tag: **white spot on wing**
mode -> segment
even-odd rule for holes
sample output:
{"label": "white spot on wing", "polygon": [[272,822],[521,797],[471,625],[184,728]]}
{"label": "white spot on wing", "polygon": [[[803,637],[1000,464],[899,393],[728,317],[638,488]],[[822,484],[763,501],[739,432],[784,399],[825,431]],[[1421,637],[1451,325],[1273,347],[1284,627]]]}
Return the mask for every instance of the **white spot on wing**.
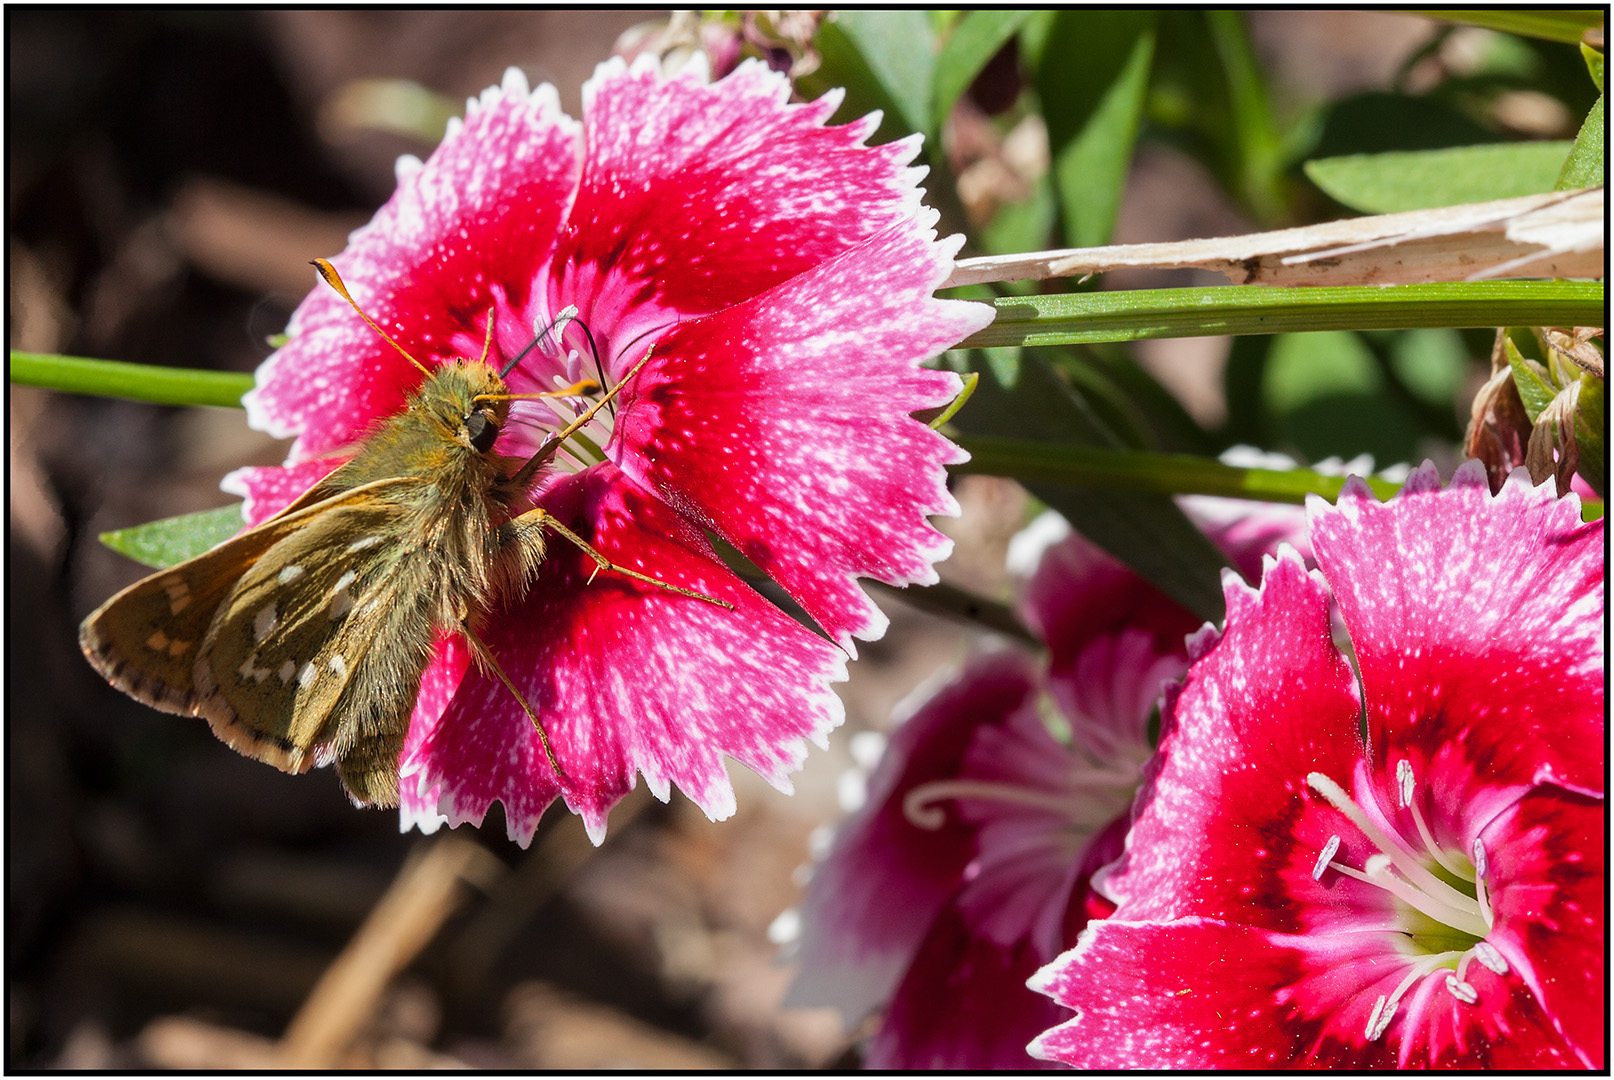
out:
{"label": "white spot on wing", "polygon": [[272,602],[258,612],[255,617],[253,630],[255,642],[260,643],[266,640],[278,625],[278,617],[276,605]]}
{"label": "white spot on wing", "polygon": [[333,587],[333,593],[329,613],[331,619],[339,619],[348,613],[354,605],[354,600],[347,590],[357,576],[353,570],[345,571]]}
{"label": "white spot on wing", "polygon": [[317,670],[311,662],[303,664],[298,676],[299,687],[306,689],[312,683],[317,675]]}
{"label": "white spot on wing", "polygon": [[277,576],[277,582],[282,585],[287,585],[303,575],[304,570],[300,565],[290,564],[283,568]]}

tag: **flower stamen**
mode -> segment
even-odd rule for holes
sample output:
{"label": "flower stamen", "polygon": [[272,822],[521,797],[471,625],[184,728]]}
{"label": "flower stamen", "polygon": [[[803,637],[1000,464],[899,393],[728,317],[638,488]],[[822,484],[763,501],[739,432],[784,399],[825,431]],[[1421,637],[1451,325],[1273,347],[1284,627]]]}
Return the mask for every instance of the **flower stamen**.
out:
{"label": "flower stamen", "polygon": [[1434,839],[1415,800],[1415,776],[1409,759],[1402,759],[1397,766],[1398,797],[1400,808],[1409,810],[1427,853],[1442,867],[1457,877],[1468,877],[1465,869],[1452,859]]}
{"label": "flower stamen", "polygon": [[[1380,854],[1368,859],[1365,874],[1335,863],[1329,864],[1350,876],[1385,888],[1417,910],[1447,925],[1482,939],[1490,928],[1479,903],[1438,878],[1366,816],[1362,809],[1330,778],[1314,771],[1307,776],[1308,785],[1356,825],[1379,850]],[[1391,866],[1401,875],[1399,879],[1389,872]]]}
{"label": "flower stamen", "polygon": [[1319,881],[1337,853],[1341,844],[1341,837],[1336,834],[1331,836],[1329,840],[1325,845],[1314,866],[1312,873],[1313,879]]}
{"label": "flower stamen", "polygon": [[1424,957],[1412,964],[1395,990],[1387,997],[1381,995],[1375,1002],[1365,1030],[1365,1038],[1369,1041],[1377,1041],[1389,1027],[1399,1008],[1399,1002],[1408,990],[1418,981],[1460,954],[1453,952],[1444,952]]}
{"label": "flower stamen", "polygon": [[992,800],[1048,811],[1079,822],[1087,816],[1082,810],[1091,805],[1091,788],[1105,786],[1131,788],[1137,784],[1135,772],[1125,776],[1116,771],[1078,769],[1071,772],[1072,794],[1049,792],[1024,785],[965,779],[936,780],[915,786],[903,798],[903,813],[911,823],[920,828],[934,830],[945,824],[945,814],[936,804],[947,800],[976,799]]}
{"label": "flower stamen", "polygon": [[1473,845],[1473,861],[1476,889],[1476,903],[1488,930],[1494,925],[1494,917],[1488,899],[1488,891],[1485,880],[1487,871],[1487,859],[1482,840],[1476,836]]}
{"label": "flower stamen", "polygon": [[1497,949],[1486,941],[1477,942],[1470,951],[1473,957],[1489,970],[1500,976],[1508,975],[1509,967],[1506,960]]}
{"label": "flower stamen", "polygon": [[1366,861],[1364,870],[1360,871],[1347,865],[1334,862],[1327,864],[1337,871],[1352,878],[1380,887],[1408,905],[1435,920],[1458,929],[1470,929],[1463,924],[1473,922],[1473,913],[1465,908],[1447,903],[1443,897],[1429,893],[1395,875],[1391,858],[1383,854],[1376,854]]}

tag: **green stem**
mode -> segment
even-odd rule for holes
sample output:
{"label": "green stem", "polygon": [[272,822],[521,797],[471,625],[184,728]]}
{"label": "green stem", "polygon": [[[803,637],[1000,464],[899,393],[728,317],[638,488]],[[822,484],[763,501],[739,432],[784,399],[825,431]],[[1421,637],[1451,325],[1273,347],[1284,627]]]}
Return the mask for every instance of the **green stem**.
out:
{"label": "green stem", "polygon": [[[953,439],[971,454],[970,462],[950,467],[955,473],[976,473],[1008,477],[1024,483],[1043,483],[1152,494],[1201,494],[1301,505],[1313,493],[1334,501],[1347,478],[1303,469],[1276,470],[1233,466],[1214,459],[1189,455],[1079,446],[987,436],[955,435]],[[1401,484],[1378,477],[1363,477],[1378,499],[1387,499],[1400,490]],[[1606,511],[1602,500],[1582,499],[1582,520],[1594,520]]]}
{"label": "green stem", "polygon": [[1057,294],[997,298],[990,302],[997,310],[996,322],[962,342],[960,347],[1029,346],[1178,337],[1377,329],[1494,327],[1500,325],[1555,326],[1602,326],[1604,322],[1604,285],[1599,282],[1512,282],[1444,283],[1374,287],[1226,287]]}
{"label": "green stem", "polygon": [[[1336,498],[1344,478],[1300,470],[1243,469],[1203,457],[1079,446],[981,436],[955,436],[956,441],[972,454],[972,460],[954,471],[1001,475],[1029,483],[1041,482],[1137,492],[1217,495],[1302,504],[1307,493]],[[11,351],[9,377],[13,383],[166,404],[241,407],[241,396],[254,385],[251,376]],[[1376,477],[1367,481],[1381,499],[1394,494],[1400,486]],[[1583,499],[1586,520],[1602,515],[1603,503]],[[1554,320],[1560,325],[1593,325],[1592,320]]]}
{"label": "green stem", "polygon": [[17,384],[37,386],[69,392],[121,398],[171,405],[204,405],[240,408],[242,395],[254,386],[252,375],[166,367],[56,355],[10,351],[8,381]]}
{"label": "green stem", "polygon": [[[972,455],[968,463],[952,467],[954,471],[1005,476],[1027,483],[1048,483],[1160,494],[1204,494],[1301,504],[1309,493],[1336,498],[1345,478],[1303,470],[1272,470],[1231,466],[1207,457],[1078,446],[984,436],[959,436],[956,440]],[[1367,481],[1381,499],[1394,494],[1401,485],[1375,477]]]}

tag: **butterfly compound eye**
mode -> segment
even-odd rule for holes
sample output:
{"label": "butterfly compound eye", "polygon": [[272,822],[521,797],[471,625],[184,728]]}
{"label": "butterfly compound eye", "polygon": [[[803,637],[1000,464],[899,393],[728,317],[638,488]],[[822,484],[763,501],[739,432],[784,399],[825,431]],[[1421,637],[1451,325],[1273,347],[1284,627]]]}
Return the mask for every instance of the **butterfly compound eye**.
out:
{"label": "butterfly compound eye", "polygon": [[475,451],[483,453],[491,449],[499,433],[499,427],[484,412],[476,411],[466,418],[465,425],[470,444]]}

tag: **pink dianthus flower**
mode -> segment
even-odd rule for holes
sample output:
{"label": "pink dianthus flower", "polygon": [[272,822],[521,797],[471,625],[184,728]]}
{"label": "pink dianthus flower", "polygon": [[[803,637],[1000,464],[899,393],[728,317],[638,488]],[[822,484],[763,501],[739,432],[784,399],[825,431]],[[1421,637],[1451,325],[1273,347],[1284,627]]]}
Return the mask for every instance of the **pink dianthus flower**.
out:
{"label": "pink dianthus flower", "polygon": [[[648,354],[650,359],[605,412],[536,481],[533,499],[617,563],[735,605],[732,611],[594,569],[583,553],[557,536],[527,594],[490,618],[484,640],[542,720],[565,778],[550,767],[533,724],[498,680],[469,664],[463,642],[445,635],[422,683],[400,765],[403,823],[477,822],[500,799],[511,838],[528,842],[545,807],[560,796],[599,842],[609,809],[643,776],[659,799],[675,784],[714,819],[734,811],[724,755],[739,760],[785,791],[810,739],[821,745],[842,714],[833,690],[855,638],[878,638],[886,621],[855,583],[860,574],[896,584],[935,581],[932,564],[951,548],[926,515],[957,512],[943,469],[966,455],[910,414],[949,402],[960,380],[919,365],[991,320],[983,306],[933,299],[960,241],[937,242],[911,161],[918,139],[865,147],[877,117],[829,128],[840,95],[792,105],[786,79],[750,62],[716,84],[610,61],[585,86],[582,122],[564,116],[551,86],[531,92],[518,71],[474,100],[428,161],[400,160],[398,191],[333,261],[363,309],[427,365],[481,355],[490,307],[496,367],[539,340],[507,377],[512,392],[548,391],[593,376],[615,386]],[[322,285],[293,314],[288,343],[265,362],[247,404],[255,426],[296,440],[284,468],[240,470],[227,481],[257,523],[346,460],[373,423],[400,410],[423,377]],[[495,447],[503,455],[528,455],[587,402],[518,401]],[[797,601],[830,641],[791,620],[729,570],[707,536],[725,539]]]}
{"label": "pink dianthus flower", "polygon": [[[1020,603],[1026,621],[1049,648],[1046,665],[1007,649],[976,658],[897,727],[867,787],[867,802],[842,825],[801,906],[801,970],[786,1003],[834,1005],[853,1021],[883,1005],[884,1012],[864,1051],[864,1065],[877,1069],[1024,1069],[1037,1065],[1025,1052],[1029,1038],[1069,1015],[1066,1009],[1026,988],[1025,979],[1071,944],[1089,919],[1106,915],[1114,906],[1092,888],[1094,873],[1119,855],[1131,803],[1152,750],[1148,729],[1163,687],[1188,667],[1186,638],[1202,621],[1048,513],[1017,539],[1010,564],[1034,563]],[[1257,571],[1260,557],[1303,527],[1303,511],[1230,500],[1192,499],[1188,507],[1239,566]]]}
{"label": "pink dianthus flower", "polygon": [[[1087,1069],[1326,1068],[1603,1069],[1606,1035],[1605,922],[1604,522],[1581,523],[1578,499],[1531,487],[1522,468],[1492,497],[1480,462],[1467,463],[1444,490],[1430,465],[1414,472],[1397,498],[1380,505],[1361,481],[1349,481],[1335,508],[1313,499],[1311,538],[1320,573],[1308,573],[1291,551],[1267,562],[1259,591],[1228,577],[1226,631],[1202,636],[1183,688],[1166,707],[1159,750],[1138,797],[1124,855],[1102,884],[1118,907],[1109,919],[1090,923],[1074,949],[1043,969],[1031,984],[1078,1013],[1031,1044],[1034,1055]],[[1356,666],[1330,636],[1329,602],[1337,603]]]}

